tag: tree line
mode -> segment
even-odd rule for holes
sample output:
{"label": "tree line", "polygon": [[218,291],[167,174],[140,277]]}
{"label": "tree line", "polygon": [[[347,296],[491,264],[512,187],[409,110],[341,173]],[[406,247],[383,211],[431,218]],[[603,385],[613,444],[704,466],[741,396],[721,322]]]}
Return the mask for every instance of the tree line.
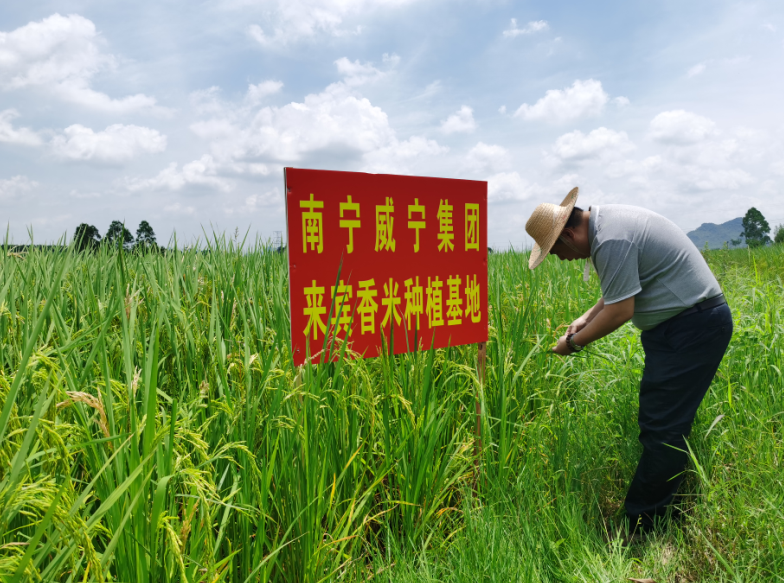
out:
{"label": "tree line", "polygon": [[74,235],[74,245],[79,251],[94,250],[98,249],[101,245],[105,245],[117,248],[122,247],[126,250],[164,250],[158,246],[153,228],[146,220],[141,221],[137,229],[135,238],[122,222],[116,220],[111,222],[105,236],[102,238],[99,231],[95,226],[83,223],[77,226]]}
{"label": "tree line", "polygon": [[[146,220],[142,220],[137,228],[135,238],[122,221],[114,220],[110,225],[103,239],[97,227],[83,222],[77,226],[74,233],[74,245],[79,251],[96,250],[103,245],[117,248],[122,247],[126,250],[152,250],[165,251],[165,249],[157,244],[156,236],[152,227]],[[744,238],[749,247],[758,247],[770,244],[784,244],[784,225],[778,225],[773,230],[773,239],[769,236],[771,229],[767,221],[758,209],[751,207],[742,220],[743,230],[738,236]],[[733,246],[738,246],[743,240],[739,238],[728,242]]]}
{"label": "tree line", "polygon": [[[155,234],[150,224],[144,220],[139,224],[135,238],[126,228],[123,222],[115,220],[111,224],[103,240],[96,226],[83,223],[76,228],[74,239],[76,247],[80,250],[87,250],[96,249],[102,244],[117,247],[122,246],[125,250],[138,249],[163,249],[158,247]],[[748,246],[753,248],[763,246],[771,243],[780,244],[784,243],[784,225],[778,225],[774,230],[773,241],[769,236],[771,229],[767,221],[758,209],[751,207],[743,218],[742,223],[744,230],[738,236],[745,239]],[[743,239],[739,238],[730,240],[732,246],[739,246]]]}

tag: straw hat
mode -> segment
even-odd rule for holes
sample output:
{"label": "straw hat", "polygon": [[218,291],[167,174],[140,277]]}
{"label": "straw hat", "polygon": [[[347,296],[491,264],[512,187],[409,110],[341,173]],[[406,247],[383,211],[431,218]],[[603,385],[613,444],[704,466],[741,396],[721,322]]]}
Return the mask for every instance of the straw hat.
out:
{"label": "straw hat", "polygon": [[576,203],[578,195],[578,188],[574,187],[560,205],[544,203],[538,205],[527,222],[525,228],[527,232],[535,241],[529,260],[529,268],[534,269],[543,261],[560,235]]}

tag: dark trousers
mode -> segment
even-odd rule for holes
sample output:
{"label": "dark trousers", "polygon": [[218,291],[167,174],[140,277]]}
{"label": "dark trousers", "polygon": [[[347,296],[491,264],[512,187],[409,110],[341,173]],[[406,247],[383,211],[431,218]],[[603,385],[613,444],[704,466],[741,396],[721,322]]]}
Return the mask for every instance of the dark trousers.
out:
{"label": "dark trousers", "polygon": [[733,325],[729,306],[723,305],[668,320],[650,330],[642,331],[641,338],[645,354],[645,365],[640,387],[638,424],[643,451],[625,501],[626,514],[632,528],[639,524],[650,529],[656,516],[663,516],[672,501],[682,480],[688,457],[686,444],[696,412],[713,379],[730,341]]}

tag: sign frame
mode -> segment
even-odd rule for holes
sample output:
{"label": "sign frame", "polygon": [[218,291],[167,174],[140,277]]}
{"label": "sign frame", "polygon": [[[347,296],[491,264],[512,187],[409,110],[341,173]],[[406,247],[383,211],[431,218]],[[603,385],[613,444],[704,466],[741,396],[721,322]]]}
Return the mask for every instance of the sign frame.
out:
{"label": "sign frame", "polygon": [[[352,349],[351,357],[372,358],[392,349],[395,354],[426,349],[486,342],[488,337],[487,185],[484,181],[289,168],[283,168],[288,261],[290,324],[292,358],[296,365],[336,359],[335,341],[347,342]],[[358,299],[367,300],[368,277],[373,286],[373,323]],[[384,318],[376,331],[376,321],[385,310]]]}

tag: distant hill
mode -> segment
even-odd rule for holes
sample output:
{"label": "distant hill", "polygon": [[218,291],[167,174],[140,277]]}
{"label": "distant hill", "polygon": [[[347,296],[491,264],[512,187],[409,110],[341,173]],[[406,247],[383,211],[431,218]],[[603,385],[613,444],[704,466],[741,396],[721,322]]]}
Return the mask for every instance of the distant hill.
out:
{"label": "distant hill", "polygon": [[746,247],[745,240],[739,235],[743,230],[742,217],[737,218],[719,225],[712,223],[704,223],[697,229],[686,234],[695,244],[698,248],[702,249],[707,241],[710,249],[715,249],[723,247],[725,241],[731,246],[731,239],[741,239],[741,243],[737,248]]}

